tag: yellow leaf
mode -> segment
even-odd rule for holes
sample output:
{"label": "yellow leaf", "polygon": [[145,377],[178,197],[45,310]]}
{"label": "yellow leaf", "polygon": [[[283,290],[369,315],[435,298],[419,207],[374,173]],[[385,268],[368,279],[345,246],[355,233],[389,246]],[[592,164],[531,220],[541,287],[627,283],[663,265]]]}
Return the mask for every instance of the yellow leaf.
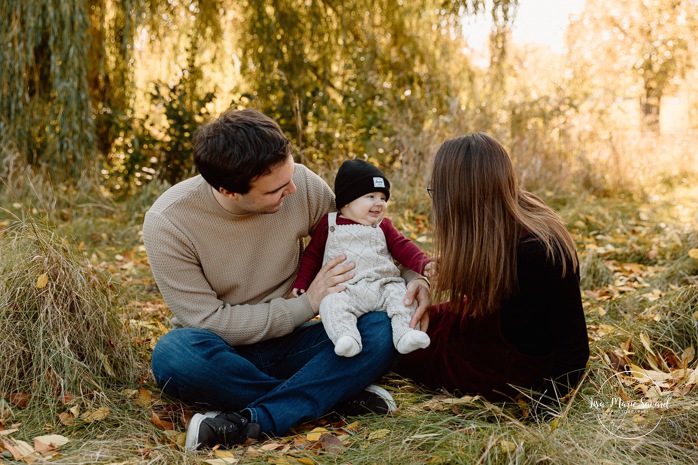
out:
{"label": "yellow leaf", "polygon": [[694,259],[698,259],[698,250],[697,248],[693,248],[688,251],[688,256]]}
{"label": "yellow leaf", "polygon": [[150,407],[152,400],[151,392],[147,389],[141,387],[138,391],[137,395],[135,399],[135,404],[142,408],[146,408]]}
{"label": "yellow leaf", "polygon": [[297,458],[297,461],[305,465],[315,465],[315,463],[312,459],[305,457],[301,457]]}
{"label": "yellow leaf", "polygon": [[328,430],[322,427],[316,427],[310,432],[306,435],[307,440],[313,442],[318,441],[322,435],[322,434],[330,432]]}
{"label": "yellow leaf", "polygon": [[296,458],[289,456],[284,455],[276,459],[273,463],[277,465],[294,465],[300,463]]}
{"label": "yellow leaf", "polygon": [[46,273],[42,273],[44,274],[39,275],[36,282],[36,288],[40,289],[45,287],[48,283],[48,276]]}
{"label": "yellow leaf", "polygon": [[559,422],[559,418],[555,418],[550,422],[551,431],[553,431],[558,428]]}
{"label": "yellow leaf", "polygon": [[223,460],[223,463],[230,464],[234,464],[238,463],[240,459],[236,457],[234,453],[227,450],[223,450],[217,449],[213,452],[217,459]]}
{"label": "yellow leaf", "polygon": [[502,440],[500,443],[501,448],[503,452],[507,453],[511,453],[515,452],[517,447],[516,444],[510,441]]}
{"label": "yellow leaf", "polygon": [[361,425],[359,421],[355,421],[345,426],[344,427],[343,429],[350,432],[357,432],[359,429]]}
{"label": "yellow leaf", "polygon": [[694,359],[695,355],[695,348],[692,346],[690,346],[684,350],[681,357],[682,363],[686,366]]}
{"label": "yellow leaf", "polygon": [[205,463],[209,465],[233,465],[238,463],[240,459],[234,458],[217,458],[213,459],[207,459],[202,462]]}
{"label": "yellow leaf", "polygon": [[380,429],[370,433],[368,437],[369,440],[375,440],[385,438],[391,431],[388,429]]}
{"label": "yellow leaf", "polygon": [[182,432],[173,438],[173,442],[179,446],[179,447],[183,448],[185,447],[186,439],[186,432]]}

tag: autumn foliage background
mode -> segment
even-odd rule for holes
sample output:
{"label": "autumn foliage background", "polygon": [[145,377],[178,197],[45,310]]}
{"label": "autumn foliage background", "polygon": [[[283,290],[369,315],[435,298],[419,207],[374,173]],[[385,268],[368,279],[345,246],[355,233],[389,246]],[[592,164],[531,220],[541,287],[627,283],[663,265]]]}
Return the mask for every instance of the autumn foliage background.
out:
{"label": "autumn foliage background", "polygon": [[[698,6],[692,0],[589,0],[567,29],[564,54],[510,40],[518,0],[301,1],[155,0],[7,0],[0,5],[0,396],[0,460],[9,463],[42,461],[89,464],[172,463],[698,463],[698,360],[698,203],[696,142],[698,134]],[[389,212],[398,228],[430,252],[429,201],[425,189],[433,156],[442,140],[468,132],[486,131],[507,146],[524,187],[539,194],[561,215],[576,240],[582,268],[582,288],[592,352],[589,368],[579,388],[554,407],[542,407],[533,392],[496,405],[478,397],[429,392],[391,374],[379,380],[397,399],[399,411],[390,417],[326,418],[298,427],[291,435],[228,451],[185,453],[181,445],[192,408],[162,396],[149,373],[149,352],[169,327],[169,312],[154,284],[140,236],[143,215],[155,198],[172,184],[194,174],[190,148],[194,128],[229,107],[256,107],[276,119],[293,142],[295,158],[329,180],[343,159],[363,156],[385,169],[394,188]],[[469,17],[487,15],[492,25],[488,49],[479,51],[467,41]]]}

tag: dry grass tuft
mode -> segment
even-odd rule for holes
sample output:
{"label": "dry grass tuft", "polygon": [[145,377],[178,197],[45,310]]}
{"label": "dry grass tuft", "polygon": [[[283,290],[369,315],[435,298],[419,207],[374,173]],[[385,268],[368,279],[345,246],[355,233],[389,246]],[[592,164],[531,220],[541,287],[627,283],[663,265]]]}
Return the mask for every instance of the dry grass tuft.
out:
{"label": "dry grass tuft", "polygon": [[3,371],[0,380],[0,396],[6,399],[27,397],[29,404],[34,399],[43,406],[40,410],[45,419],[53,415],[62,399],[89,396],[115,384],[133,381],[138,372],[134,355],[125,325],[118,316],[119,294],[109,277],[95,270],[85,255],[49,229],[30,219],[16,222],[0,232],[0,255],[2,259],[2,271],[0,277],[0,327],[3,333],[0,339],[0,365]]}

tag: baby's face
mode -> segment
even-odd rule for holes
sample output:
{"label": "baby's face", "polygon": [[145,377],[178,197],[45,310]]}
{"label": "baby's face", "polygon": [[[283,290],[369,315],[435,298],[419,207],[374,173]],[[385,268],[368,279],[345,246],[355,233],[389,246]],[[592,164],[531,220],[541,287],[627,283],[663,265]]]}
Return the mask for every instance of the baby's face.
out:
{"label": "baby's face", "polygon": [[361,224],[369,226],[379,223],[383,218],[387,209],[386,195],[382,192],[373,192],[364,195],[354,200],[342,208],[340,212],[346,218]]}

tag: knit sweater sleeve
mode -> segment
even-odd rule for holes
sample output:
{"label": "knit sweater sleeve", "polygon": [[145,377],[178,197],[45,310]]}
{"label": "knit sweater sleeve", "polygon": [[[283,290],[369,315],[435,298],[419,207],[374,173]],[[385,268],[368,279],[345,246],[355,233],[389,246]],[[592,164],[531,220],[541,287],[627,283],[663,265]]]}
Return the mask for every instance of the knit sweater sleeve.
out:
{"label": "knit sweater sleeve", "polygon": [[424,268],[431,260],[419,247],[397,230],[390,219],[384,218],[380,226],[384,233],[389,251],[393,258],[402,265],[420,274],[423,274]]}
{"label": "knit sweater sleeve", "polygon": [[301,259],[296,278],[291,288],[306,291],[319,271],[322,267],[323,258],[328,235],[328,219],[326,214],[317,226],[306,249]]}
{"label": "knit sweater sleeve", "polygon": [[143,227],[143,237],[153,275],[164,298],[174,315],[173,324],[179,326],[206,329],[218,334],[232,346],[249,344],[290,333],[293,329],[314,316],[312,309],[305,296],[293,299],[275,298],[268,301],[251,304],[237,304],[223,301],[213,289],[206,277],[197,252],[187,236],[159,212],[149,211],[146,215]]}

